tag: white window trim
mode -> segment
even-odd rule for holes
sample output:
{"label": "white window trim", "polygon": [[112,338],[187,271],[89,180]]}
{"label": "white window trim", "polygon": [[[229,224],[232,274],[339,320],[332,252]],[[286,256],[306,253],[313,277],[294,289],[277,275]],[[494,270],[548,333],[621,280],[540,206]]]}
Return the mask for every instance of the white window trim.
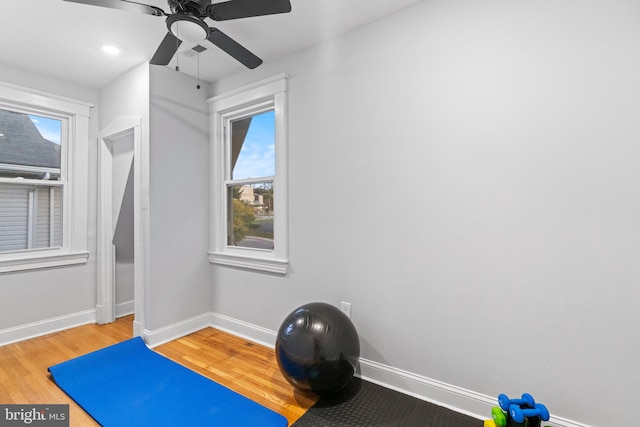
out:
{"label": "white window trim", "polygon": [[[287,100],[288,78],[284,73],[209,99],[210,125],[210,202],[209,259],[210,263],[243,269],[285,275],[288,271],[288,163]],[[257,249],[227,246],[227,217],[225,182],[225,138],[224,123],[231,117],[236,116],[239,111],[266,102],[272,102],[275,113],[276,174],[274,178],[274,203],[275,207],[274,226],[274,250],[270,251]]]}
{"label": "white window trim", "polygon": [[89,255],[87,239],[88,221],[88,149],[89,121],[91,104],[7,83],[0,82],[0,103],[7,108],[28,109],[47,114],[62,116],[68,119],[68,135],[66,139],[66,148],[63,152],[61,161],[66,172],[65,194],[63,200],[63,246],[59,248],[52,248],[5,253],[0,254],[0,273],[87,263]]}

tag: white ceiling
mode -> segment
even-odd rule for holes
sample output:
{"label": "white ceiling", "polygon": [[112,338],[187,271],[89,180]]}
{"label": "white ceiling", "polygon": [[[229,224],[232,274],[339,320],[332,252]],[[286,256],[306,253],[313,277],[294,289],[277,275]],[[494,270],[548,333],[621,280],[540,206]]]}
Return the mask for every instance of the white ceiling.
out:
{"label": "white ceiling", "polygon": [[[0,15],[0,63],[45,74],[88,87],[100,88],[122,73],[151,58],[166,32],[164,18],[125,11],[55,0],[12,0],[12,8],[6,7]],[[291,0],[292,13],[222,22],[207,21],[209,25],[219,29],[243,45],[266,62],[316,44],[386,16],[423,0]],[[202,42],[208,50],[199,55],[200,67],[199,77],[206,81],[213,81],[246,68],[208,42]],[[179,53],[181,71],[196,77],[198,73],[197,56],[190,58]],[[114,44],[122,50],[117,57],[107,56],[100,47],[105,44]],[[166,0],[136,0],[142,3],[157,6],[170,13]],[[192,48],[184,42],[179,51]],[[175,66],[176,56],[169,66]]]}

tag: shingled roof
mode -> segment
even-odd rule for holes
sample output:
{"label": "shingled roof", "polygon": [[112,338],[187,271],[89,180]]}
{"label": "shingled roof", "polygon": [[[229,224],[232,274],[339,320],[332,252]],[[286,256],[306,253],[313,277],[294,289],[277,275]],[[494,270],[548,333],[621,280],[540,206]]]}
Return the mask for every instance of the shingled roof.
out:
{"label": "shingled roof", "polygon": [[54,143],[44,138],[38,130],[27,114],[19,113],[0,109],[0,164],[7,164],[42,167],[60,169],[60,145]]}

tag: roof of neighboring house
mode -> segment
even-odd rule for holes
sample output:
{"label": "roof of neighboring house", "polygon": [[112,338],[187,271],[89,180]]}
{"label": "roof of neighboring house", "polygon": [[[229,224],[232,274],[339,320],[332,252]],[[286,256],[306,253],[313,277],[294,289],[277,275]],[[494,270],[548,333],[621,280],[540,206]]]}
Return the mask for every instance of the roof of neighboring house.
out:
{"label": "roof of neighboring house", "polygon": [[0,163],[51,168],[60,169],[60,145],[54,143],[44,138],[38,130],[27,114],[19,113],[0,109],[0,154]]}

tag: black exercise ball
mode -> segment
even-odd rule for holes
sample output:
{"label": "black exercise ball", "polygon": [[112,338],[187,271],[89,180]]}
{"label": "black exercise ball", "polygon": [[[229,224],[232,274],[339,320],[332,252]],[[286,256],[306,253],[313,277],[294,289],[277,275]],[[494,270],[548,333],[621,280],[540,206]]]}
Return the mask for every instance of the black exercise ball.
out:
{"label": "black exercise ball", "polygon": [[360,350],[358,334],[351,320],[337,308],[327,303],[317,302],[301,306],[288,315],[279,329],[276,341],[276,356],[279,367],[286,379],[295,387],[302,391],[325,395],[339,391],[351,380],[357,367]]}

